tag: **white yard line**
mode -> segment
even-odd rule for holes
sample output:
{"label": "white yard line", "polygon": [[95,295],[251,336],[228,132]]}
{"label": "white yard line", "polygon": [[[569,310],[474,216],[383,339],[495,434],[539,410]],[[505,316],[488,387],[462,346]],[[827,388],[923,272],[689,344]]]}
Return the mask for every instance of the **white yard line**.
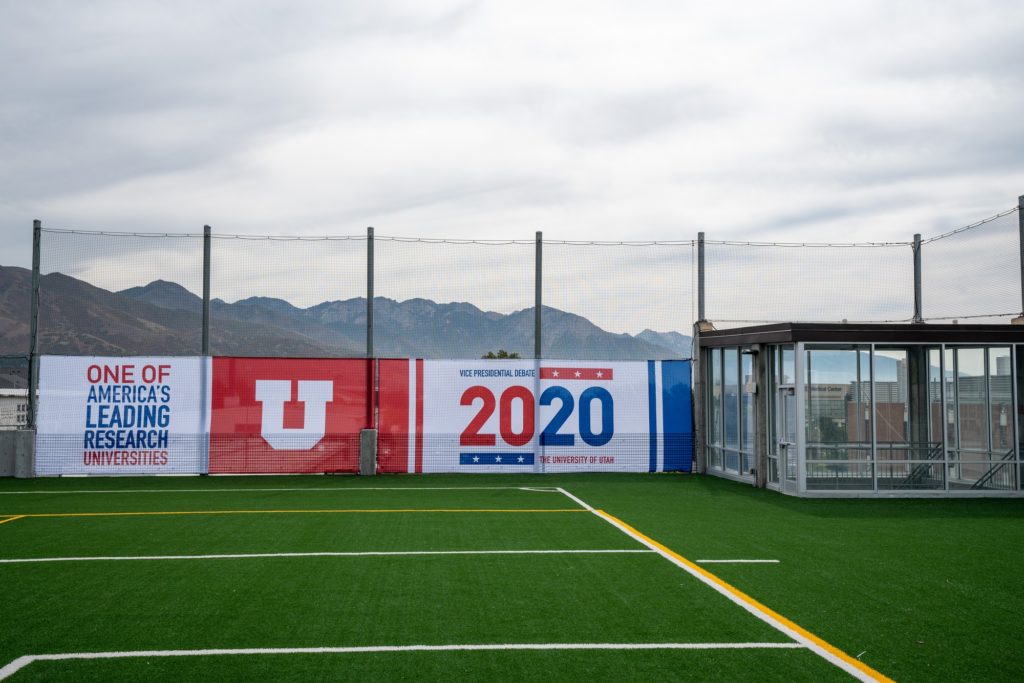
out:
{"label": "white yard line", "polygon": [[779,560],[775,559],[699,559],[694,561],[699,564],[776,564],[780,562]]}
{"label": "white yard line", "polygon": [[469,487],[305,487],[283,488],[215,488],[193,489],[149,489],[97,490],[47,490],[25,491],[0,491],[0,495],[61,494],[112,493],[188,493],[225,492],[271,492],[278,491],[291,492],[314,491],[356,492],[363,491],[459,491],[482,490],[515,490],[537,492],[548,492],[559,493],[558,489],[554,487],[492,487],[473,486]]}
{"label": "white yard line", "polygon": [[158,657],[178,657],[244,655],[342,654],[375,653],[524,650],[720,650],[745,649],[798,649],[804,647],[796,643],[750,642],[731,643],[527,643],[373,646],[295,648],[267,648],[139,651],[48,654],[21,656],[0,669],[0,680],[7,678],[33,662]]}
{"label": "white yard line", "polygon": [[769,609],[724,581],[653,540],[630,528],[622,521],[594,507],[560,487],[561,492],[572,501],[609,523],[638,542],[654,551],[751,614],[857,679],[863,681],[888,681],[888,678],[782,616]]}
{"label": "white yard line", "polygon": [[461,550],[439,551],[341,551],[277,553],[256,553],[146,556],[93,556],[71,557],[21,558],[0,559],[0,564],[14,564],[64,562],[109,561],[186,560],[277,558],[340,557],[417,556],[476,555],[561,555],[584,554],[644,554],[654,552],[649,549],[550,549],[528,550]]}

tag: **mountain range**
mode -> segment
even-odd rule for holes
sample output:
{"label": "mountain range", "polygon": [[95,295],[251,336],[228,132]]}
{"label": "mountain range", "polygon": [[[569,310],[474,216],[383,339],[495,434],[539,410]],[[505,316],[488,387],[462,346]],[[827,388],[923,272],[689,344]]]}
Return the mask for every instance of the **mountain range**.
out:
{"label": "mountain range", "polygon": [[[42,353],[89,355],[189,355],[201,352],[201,298],[174,282],[160,280],[114,293],[58,272],[40,276],[39,347]],[[214,355],[309,357],[360,357],[366,353],[366,298],[327,301],[302,309],[280,298],[253,297],[230,303],[214,298],[210,303],[210,348]],[[526,309],[507,314],[482,310],[465,302],[439,303],[424,299],[396,300],[374,297],[374,352],[379,357],[476,358],[501,348],[530,358],[533,350],[534,310]],[[544,356],[550,358],[636,360],[690,357],[692,338],[681,333],[646,330],[636,335],[609,333],[580,316],[550,307],[543,307]],[[25,353],[29,347],[31,271],[21,268],[0,266],[0,355]]]}

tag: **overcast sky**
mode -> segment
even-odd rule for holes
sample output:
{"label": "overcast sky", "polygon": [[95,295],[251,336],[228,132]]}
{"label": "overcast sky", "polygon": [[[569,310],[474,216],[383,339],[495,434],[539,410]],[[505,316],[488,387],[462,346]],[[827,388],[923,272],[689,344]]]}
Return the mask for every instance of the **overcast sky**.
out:
{"label": "overcast sky", "polygon": [[1024,2],[895,1],[710,3],[680,1],[346,2],[64,2],[0,0],[0,264],[29,266],[32,218],[49,227],[93,230],[199,232],[205,222],[221,233],[281,235],[358,235],[371,225],[382,235],[437,238],[530,239],[540,229],[548,240],[687,240],[703,229],[709,239],[812,241],[910,240],[913,233],[936,234],[1011,208],[1024,187]]}

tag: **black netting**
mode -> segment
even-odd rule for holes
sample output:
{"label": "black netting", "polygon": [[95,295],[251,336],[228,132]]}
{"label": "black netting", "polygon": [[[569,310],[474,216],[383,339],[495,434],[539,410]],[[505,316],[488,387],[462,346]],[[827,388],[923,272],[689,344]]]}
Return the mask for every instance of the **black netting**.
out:
{"label": "black netting", "polygon": [[366,354],[366,331],[367,242],[365,237],[339,238],[246,238],[214,235],[211,242],[210,352],[214,355],[296,357],[360,357]]}
{"label": "black netting", "polygon": [[41,236],[39,304],[39,353],[47,354],[123,356],[127,355],[193,355],[201,353],[203,241],[201,235],[149,235],[75,232],[43,230]]}
{"label": "black netting", "polygon": [[693,243],[632,243],[614,244],[547,242],[544,246],[543,327],[544,357],[583,359],[634,360],[690,357],[692,344],[690,335],[695,314],[695,253]]}
{"label": "black netting", "polygon": [[534,313],[535,247],[533,241],[484,242],[431,241],[376,238],[375,243],[375,265],[374,345],[377,356],[433,358],[479,358],[488,353],[498,354],[502,351],[528,359],[534,355]]}
{"label": "black netting", "polygon": [[1013,211],[971,227],[926,241],[922,246],[922,305],[924,319],[937,321],[964,318],[976,323],[1001,323],[1021,313],[1020,255],[1018,211]]}
{"label": "black netting", "polygon": [[709,242],[705,246],[706,317],[721,328],[753,323],[811,321],[908,322],[912,320],[914,299],[913,254],[909,244],[831,246],[779,245]]}
{"label": "black netting", "polygon": [[[44,354],[93,355],[196,355],[202,352],[203,239],[201,235],[100,233],[42,230],[38,351]],[[374,241],[374,352],[378,357],[475,358],[486,354],[534,357],[536,241],[461,241],[377,237]],[[214,355],[306,357],[361,357],[367,352],[367,237],[285,238],[213,235],[211,242],[210,352]],[[692,325],[697,315],[695,242],[597,243],[547,241],[543,245],[542,357],[624,360],[689,357]],[[708,241],[705,245],[705,317],[720,327],[787,321],[909,322],[913,315],[913,251],[909,242],[874,244],[784,244]],[[1021,312],[1019,209],[922,243],[923,314],[926,320],[968,319],[979,322],[1002,322]],[[13,267],[0,270],[0,355],[29,352],[31,272]]]}

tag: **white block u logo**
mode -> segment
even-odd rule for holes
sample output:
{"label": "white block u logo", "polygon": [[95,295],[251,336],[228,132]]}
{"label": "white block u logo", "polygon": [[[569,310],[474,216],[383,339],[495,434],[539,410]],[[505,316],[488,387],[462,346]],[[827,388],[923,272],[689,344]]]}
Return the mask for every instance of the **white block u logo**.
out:
{"label": "white block u logo", "polygon": [[298,381],[298,400],[304,403],[304,423],[302,428],[284,428],[284,404],[291,399],[291,380],[256,380],[256,400],[262,403],[261,437],[275,450],[310,450],[324,437],[326,424],[326,404],[333,400],[333,381]]}

